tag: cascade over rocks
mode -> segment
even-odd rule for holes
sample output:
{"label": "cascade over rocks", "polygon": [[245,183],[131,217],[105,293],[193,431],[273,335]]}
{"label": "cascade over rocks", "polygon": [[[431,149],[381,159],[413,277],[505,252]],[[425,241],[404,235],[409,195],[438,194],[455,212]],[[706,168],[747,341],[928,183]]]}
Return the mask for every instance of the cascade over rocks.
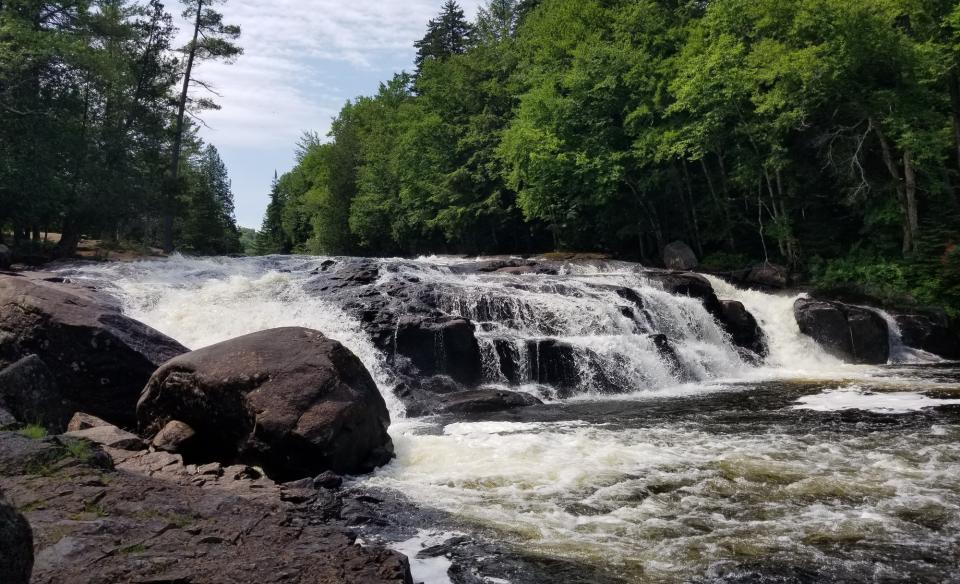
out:
{"label": "cascade over rocks", "polygon": [[878,314],[870,309],[841,303],[800,298],[794,305],[795,316],[802,333],[814,339],[829,353],[848,362],[859,364],[885,364],[889,358],[889,331],[885,320]]}
{"label": "cascade over rocks", "polygon": [[410,359],[422,375],[447,375],[458,382],[469,386],[479,383],[482,375],[479,345],[474,333],[475,329],[473,323],[466,319],[451,317],[444,317],[430,320],[414,316],[405,316],[400,318],[396,328],[395,345],[396,352]]}
{"label": "cascade over rocks", "polygon": [[360,360],[342,345],[313,330],[291,327],[254,333],[179,356],[165,364],[150,378],[136,410],[143,433],[152,439],[174,419],[189,426],[196,434],[185,455],[201,461],[238,462],[262,466],[271,477],[286,480],[314,476],[328,469],[340,473],[363,473],[388,462],[394,449],[387,431],[390,420],[383,398]]}
{"label": "cascade over rocks", "polygon": [[135,405],[141,390],[157,367],[172,358],[187,351],[185,347],[148,326],[122,315],[116,303],[91,290],[27,277],[0,275],[0,368],[11,365],[13,360],[36,354],[49,369],[64,398],[83,410],[120,426],[132,426],[135,422]]}
{"label": "cascade over rocks", "polygon": [[937,319],[924,315],[896,315],[895,319],[900,329],[903,345],[928,352],[946,359],[960,360],[960,334],[956,331],[951,329],[945,319]]}
{"label": "cascade over rocks", "polygon": [[29,523],[4,497],[0,491],[0,574],[5,584],[29,584],[33,568],[33,536]]}

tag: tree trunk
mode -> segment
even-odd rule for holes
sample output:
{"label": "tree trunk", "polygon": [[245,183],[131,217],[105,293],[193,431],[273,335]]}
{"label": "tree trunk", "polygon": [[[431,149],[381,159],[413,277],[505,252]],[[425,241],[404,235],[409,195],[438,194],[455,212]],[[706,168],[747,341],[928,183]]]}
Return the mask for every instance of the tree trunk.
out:
{"label": "tree trunk", "polygon": [[[903,236],[902,251],[906,255],[914,249],[914,240],[906,189],[905,185],[891,147],[882,131],[874,123],[874,129],[880,142],[883,161],[896,186],[897,196],[901,211]],[[911,167],[911,174],[914,172]]]}
{"label": "tree trunk", "polygon": [[905,200],[907,215],[907,219],[911,234],[911,252],[916,251],[917,240],[920,234],[919,223],[919,215],[917,197],[917,186],[915,169],[912,159],[912,153],[909,151],[905,151],[903,157],[903,161],[905,180]]}
{"label": "tree trunk", "polygon": [[723,232],[729,248],[731,251],[735,251],[735,244],[733,240],[731,226],[731,221],[728,209],[726,203],[721,201],[713,182],[709,168],[704,157],[699,160],[708,185],[708,187],[715,205],[722,217],[724,222],[724,227]]}
{"label": "tree trunk", "polygon": [[202,16],[204,0],[197,0],[197,14],[179,101],[170,174],[171,179],[166,192],[163,225],[163,250],[167,253],[174,251],[173,236],[174,216],[177,196],[179,192],[179,175],[185,116],[190,82],[194,63]]}
{"label": "tree trunk", "polygon": [[682,171],[684,182],[684,186],[686,193],[687,205],[691,216],[695,248],[699,257],[703,258],[703,250],[699,224],[699,220],[694,197],[691,180],[686,160],[681,160],[680,164]]}
{"label": "tree trunk", "polygon": [[[948,78],[949,91],[951,104],[955,154],[956,154],[956,171],[960,175],[960,76],[954,71]],[[960,180],[960,176],[955,177],[955,185],[953,191],[954,204],[960,207]]]}

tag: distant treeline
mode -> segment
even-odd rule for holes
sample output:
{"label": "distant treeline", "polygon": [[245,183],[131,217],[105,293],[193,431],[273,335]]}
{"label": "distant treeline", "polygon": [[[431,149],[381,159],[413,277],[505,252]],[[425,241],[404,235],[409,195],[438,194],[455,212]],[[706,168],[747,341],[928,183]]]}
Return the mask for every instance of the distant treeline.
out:
{"label": "distant treeline", "polygon": [[184,48],[175,50],[171,45],[175,31],[172,19],[158,0],[69,0],[54,2],[31,0],[0,0],[0,242],[11,239],[17,247],[40,247],[41,232],[60,232],[59,255],[71,256],[81,236],[137,242],[200,253],[231,253],[240,251],[239,231],[234,220],[233,198],[226,170],[215,147],[203,143],[196,135],[190,114],[215,105],[209,99],[192,99],[188,90],[201,82],[191,77],[190,66],[199,59],[235,56],[240,50],[230,43],[240,30],[223,24],[211,1],[185,0],[185,15],[200,34]]}
{"label": "distant treeline", "polygon": [[783,263],[825,285],[855,285],[865,291],[893,299],[960,304],[960,199],[960,83],[960,9],[953,0],[493,0],[469,23],[455,2],[448,2],[419,43],[415,73],[397,75],[372,96],[349,101],[334,122],[328,141],[308,134],[300,145],[298,166],[275,181],[258,251],[386,255],[439,252],[482,253],[594,249],[653,262],[669,241],[684,239],[716,268],[760,261]]}

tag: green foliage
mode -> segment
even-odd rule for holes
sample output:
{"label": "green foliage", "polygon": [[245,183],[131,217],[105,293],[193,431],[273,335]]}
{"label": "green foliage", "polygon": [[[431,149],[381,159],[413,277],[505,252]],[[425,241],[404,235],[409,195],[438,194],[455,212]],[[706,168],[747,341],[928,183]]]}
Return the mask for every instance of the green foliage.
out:
{"label": "green foliage", "polygon": [[28,424],[18,431],[19,435],[35,440],[41,440],[47,436],[48,432],[46,428],[38,424]]}
{"label": "green foliage", "polygon": [[466,23],[456,3],[448,2],[417,45],[416,76],[398,75],[373,95],[346,103],[326,142],[309,139],[295,169],[278,179],[261,235],[264,251],[340,254],[505,253],[567,249],[588,250],[655,262],[669,241],[686,240],[713,269],[736,269],[760,261],[778,262],[812,276],[818,285],[854,289],[894,302],[947,303],[959,310],[955,245],[960,239],[960,150],[954,126],[960,115],[960,11],[949,3],[882,0],[717,0],[706,3],[669,0],[489,0],[473,23]]}
{"label": "green foliage", "polygon": [[[40,232],[61,232],[58,250],[44,249],[47,254],[72,255],[82,234],[108,242],[136,241],[149,246],[159,242],[161,215],[169,209],[165,195],[184,186],[181,199],[189,199],[190,180],[170,180],[170,155],[178,133],[185,150],[200,152],[203,148],[191,123],[175,128],[176,101],[174,94],[184,69],[171,44],[175,31],[172,19],[159,0],[86,0],[78,2],[36,2],[17,0],[0,3],[0,234],[10,229],[16,247],[28,254],[27,243],[38,244]],[[237,52],[217,44],[208,37],[197,43],[201,54],[234,57]],[[211,29],[232,38],[235,31],[219,22],[208,9],[203,17]],[[195,160],[176,166],[187,174],[203,172]],[[189,218],[190,205],[174,206],[177,223]],[[220,253],[219,247],[193,246],[195,252]],[[232,214],[232,200],[220,199],[225,214]],[[193,103],[200,109],[210,101],[198,98]]]}

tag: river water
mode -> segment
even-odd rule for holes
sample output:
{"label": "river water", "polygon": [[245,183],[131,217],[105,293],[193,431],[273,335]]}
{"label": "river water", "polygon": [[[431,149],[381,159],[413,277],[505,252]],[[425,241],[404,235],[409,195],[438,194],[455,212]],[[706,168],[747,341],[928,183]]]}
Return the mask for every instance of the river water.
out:
{"label": "river water", "polygon": [[[538,384],[535,371],[521,371],[511,389],[531,392],[548,402],[543,406],[473,418],[408,418],[394,392],[389,362],[342,307],[310,293],[305,285],[326,258],[175,259],[148,262],[70,266],[60,271],[69,278],[94,281],[121,300],[126,313],[194,348],[277,326],[308,326],[342,342],[361,358],[379,385],[392,413],[397,460],[356,485],[383,493],[397,493],[413,505],[442,514],[444,525],[429,526],[394,546],[413,557],[415,579],[428,582],[528,582],[531,576],[494,566],[450,575],[445,557],[416,559],[416,550],[459,533],[495,542],[509,553],[564,565],[555,581],[668,582],[960,582],[960,369],[902,345],[893,334],[891,365],[877,367],[847,365],[823,353],[813,341],[801,335],[791,312],[796,296],[744,291],[711,277],[719,298],[741,301],[757,319],[767,338],[770,355],[760,364],[743,357],[697,300],[668,294],[632,265],[615,263],[569,266],[559,275],[460,275],[450,271],[452,259],[384,260],[381,281],[410,276],[444,291],[440,303],[447,313],[477,321],[487,384],[509,385],[497,362],[496,342],[513,343],[519,353],[530,339],[558,339],[575,347],[581,375],[577,387],[560,389]],[[667,333],[682,364],[682,374],[661,358],[649,335]],[[644,312],[631,317],[613,288],[626,286],[643,298]]]}

